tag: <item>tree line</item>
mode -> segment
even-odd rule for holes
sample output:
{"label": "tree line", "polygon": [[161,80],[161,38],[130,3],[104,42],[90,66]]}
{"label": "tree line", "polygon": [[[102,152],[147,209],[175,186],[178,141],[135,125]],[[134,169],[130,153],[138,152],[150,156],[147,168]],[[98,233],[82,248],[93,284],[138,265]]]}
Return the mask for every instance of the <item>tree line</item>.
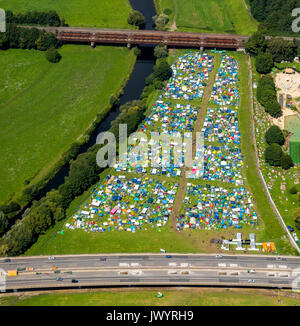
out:
{"label": "tree line", "polygon": [[49,11],[45,12],[35,11],[30,11],[23,13],[18,13],[16,14],[12,12],[14,11],[7,10],[6,13],[6,22],[10,24],[21,24],[32,25],[53,26],[57,27],[62,26],[68,26],[65,22],[65,18],[60,18],[56,11]]}
{"label": "tree line", "polygon": [[300,8],[300,0],[249,0],[251,12],[254,18],[260,23],[258,27],[260,31],[271,34],[292,34],[292,23],[295,18],[296,17],[292,17],[292,10],[295,8]]}
{"label": "tree line", "polygon": [[62,42],[58,41],[55,34],[51,33],[35,28],[28,28],[20,27],[14,24],[7,24],[7,28],[5,33],[0,33],[0,50],[6,50],[10,48],[29,49],[33,49],[41,51],[46,51],[46,59],[51,62],[55,63],[60,61],[61,57],[57,50],[62,44]]}
{"label": "tree line", "polygon": [[[34,201],[31,207],[26,210],[20,219],[9,229],[8,219],[7,218],[9,214],[20,208],[17,203],[12,203],[8,206],[0,207],[0,235],[4,234],[0,240],[0,256],[15,256],[24,253],[32,244],[36,242],[39,236],[47,231],[51,225],[65,218],[65,213],[67,208],[75,197],[80,195],[94,184],[99,181],[99,175],[102,170],[97,164],[96,159],[97,152],[103,145],[96,145],[90,147],[87,152],[80,154],[70,162],[69,174],[65,179],[63,184],[56,190],[52,190],[38,201]],[[150,94],[155,90],[159,82],[161,82],[160,86],[164,86],[163,82],[171,77],[172,71],[166,59],[158,59],[154,68],[153,73],[142,93],[140,100],[129,102],[124,105],[120,108],[120,115],[111,124],[110,131],[114,133],[117,139],[119,123],[127,123],[128,127],[128,133],[135,131],[138,125],[143,121],[147,107],[146,103]],[[36,186],[26,187],[23,192],[24,200],[33,200],[38,194],[38,190]],[[71,154],[77,153],[78,148],[75,144]],[[111,102],[115,102],[114,98]]]}

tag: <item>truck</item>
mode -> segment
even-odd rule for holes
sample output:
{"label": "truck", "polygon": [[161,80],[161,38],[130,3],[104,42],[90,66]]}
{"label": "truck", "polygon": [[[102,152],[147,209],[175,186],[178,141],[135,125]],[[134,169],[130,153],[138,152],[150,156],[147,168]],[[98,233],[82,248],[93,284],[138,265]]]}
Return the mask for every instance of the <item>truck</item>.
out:
{"label": "truck", "polygon": [[8,276],[17,276],[18,275],[18,271],[16,270],[8,270],[7,275]]}

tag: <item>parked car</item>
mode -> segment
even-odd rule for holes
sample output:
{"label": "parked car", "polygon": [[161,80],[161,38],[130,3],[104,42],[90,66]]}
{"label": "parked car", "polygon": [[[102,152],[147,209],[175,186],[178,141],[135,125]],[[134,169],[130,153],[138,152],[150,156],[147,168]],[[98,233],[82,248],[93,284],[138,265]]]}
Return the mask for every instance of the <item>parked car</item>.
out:
{"label": "parked car", "polygon": [[290,232],[294,232],[294,228],[292,228],[289,224],[287,227]]}

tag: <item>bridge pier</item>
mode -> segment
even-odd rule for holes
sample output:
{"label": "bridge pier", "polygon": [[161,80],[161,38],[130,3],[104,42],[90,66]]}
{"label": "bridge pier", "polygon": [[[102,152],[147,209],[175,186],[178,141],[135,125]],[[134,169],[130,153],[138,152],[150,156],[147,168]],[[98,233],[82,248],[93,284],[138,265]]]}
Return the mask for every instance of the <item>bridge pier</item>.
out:
{"label": "bridge pier", "polygon": [[131,47],[131,43],[127,43],[127,48],[130,49]]}
{"label": "bridge pier", "polygon": [[204,51],[204,47],[202,45],[200,48],[200,52],[203,52]]}
{"label": "bridge pier", "polygon": [[95,48],[95,42],[93,41],[91,41],[91,48]]}

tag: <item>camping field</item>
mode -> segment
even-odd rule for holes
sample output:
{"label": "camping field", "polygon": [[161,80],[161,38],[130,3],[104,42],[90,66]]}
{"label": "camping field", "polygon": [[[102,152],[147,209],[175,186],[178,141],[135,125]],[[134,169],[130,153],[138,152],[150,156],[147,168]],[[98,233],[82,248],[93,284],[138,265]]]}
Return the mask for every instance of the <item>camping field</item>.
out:
{"label": "camping field", "polygon": [[[107,290],[77,290],[77,292],[67,291],[62,292],[37,294],[31,293],[4,296],[0,297],[0,306],[117,306],[191,306],[286,306],[300,306],[300,295],[290,291],[274,290],[250,289],[230,289],[186,288],[176,289],[164,288],[153,288],[151,289],[112,289],[108,292]],[[158,291],[164,294],[162,298],[157,298]]]}
{"label": "camping field", "polygon": [[131,8],[129,0],[113,0],[115,1],[105,0],[98,1],[90,0],[33,0],[29,1],[25,0],[0,0],[0,8],[7,10],[11,10],[16,13],[21,12],[37,10],[38,11],[42,11],[55,10],[59,14],[61,18],[65,18],[66,22],[70,26],[93,27],[127,28],[132,28],[132,26],[127,23],[127,18]]}
{"label": "camping field", "polygon": [[[68,218],[57,224],[44,235],[40,236],[38,241],[27,251],[26,255],[86,253],[145,252],[158,252],[162,247],[169,252],[216,252],[220,250],[217,244],[211,242],[212,239],[231,238],[235,237],[236,229],[229,229],[220,231],[206,230],[192,231],[194,230],[177,231],[168,223],[167,227],[160,229],[139,230],[137,233],[114,231],[101,233],[95,232],[86,232],[81,229],[72,231],[64,226],[68,222],[72,224],[72,218],[76,211],[88,204],[90,195],[94,188],[93,186],[89,191],[74,200],[67,213]],[[249,83],[249,73],[246,56],[242,53],[228,52],[240,62],[240,80],[239,84],[241,95],[241,108],[239,116],[242,139],[241,145],[245,160],[243,173],[247,180],[247,187],[254,196],[256,209],[260,218],[258,227],[248,226],[243,226],[243,237],[254,231],[258,242],[269,241],[274,241],[279,254],[290,254],[294,252],[266,197],[255,167],[255,158],[254,145],[249,146],[252,130],[248,120],[251,114]],[[103,181],[106,174],[113,174],[113,171],[106,170],[101,177]],[[175,177],[174,183],[179,181]],[[178,55],[183,51],[178,51]],[[176,55],[173,51],[172,56]]]}
{"label": "camping field", "polygon": [[184,0],[155,0],[157,9],[161,11],[167,8],[172,10],[170,17],[169,27],[174,26],[173,18],[175,18],[177,29],[181,31],[212,33],[235,33],[245,35],[253,33],[257,28],[257,23],[251,19],[244,5],[243,0]]}
{"label": "camping field", "polygon": [[134,53],[126,48],[108,47],[99,47],[92,49],[88,46],[65,45],[59,50],[63,59],[57,64],[52,64],[47,61],[44,52],[12,49],[5,51],[0,51],[0,139],[1,143],[0,152],[0,203],[8,200],[14,192],[17,196],[24,186],[26,180],[36,183],[49,172],[60,158],[62,153],[68,150],[73,142],[81,136],[99,113],[108,106],[110,96],[117,93],[123,86],[132,70],[135,59]]}

